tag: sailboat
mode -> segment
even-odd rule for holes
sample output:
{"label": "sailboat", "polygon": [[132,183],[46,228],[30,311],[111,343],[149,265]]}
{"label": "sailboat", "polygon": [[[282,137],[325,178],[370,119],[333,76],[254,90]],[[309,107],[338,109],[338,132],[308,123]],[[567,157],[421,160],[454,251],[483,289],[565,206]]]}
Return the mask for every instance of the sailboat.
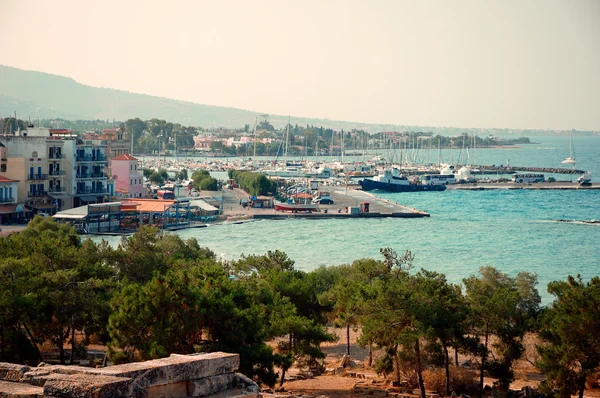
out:
{"label": "sailboat", "polygon": [[570,151],[570,156],[564,159],[561,163],[564,164],[570,164],[575,165],[576,163],[572,140],[572,136],[570,133],[569,137]]}

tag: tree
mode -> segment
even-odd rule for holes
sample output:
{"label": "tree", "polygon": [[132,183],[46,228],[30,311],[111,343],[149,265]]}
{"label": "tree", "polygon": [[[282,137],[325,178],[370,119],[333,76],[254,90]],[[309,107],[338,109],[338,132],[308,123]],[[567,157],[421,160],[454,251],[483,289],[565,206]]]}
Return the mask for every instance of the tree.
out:
{"label": "tree", "polygon": [[145,122],[138,118],[133,119],[128,119],[125,123],[125,129],[129,135],[129,139],[133,142],[134,148],[137,152],[141,149],[139,146],[139,141],[143,133],[147,128],[147,126]]}
{"label": "tree", "polygon": [[75,230],[71,226],[58,224],[51,220],[36,217],[24,231],[9,238],[13,250],[17,249],[21,260],[15,262],[14,257],[7,257],[7,262],[0,268],[14,285],[10,290],[10,294],[0,301],[10,304],[17,304],[12,310],[19,310],[18,318],[9,319],[12,323],[25,331],[32,345],[36,347],[46,341],[52,342],[58,350],[61,363],[66,363],[64,346],[70,338],[73,354],[77,346],[75,339],[75,330],[88,331],[98,331],[102,329],[98,317],[107,298],[107,288],[114,272],[101,258],[88,256],[88,251],[99,252],[88,244],[83,246]]}
{"label": "tree", "polygon": [[444,275],[436,272],[422,270],[411,278],[412,293],[408,310],[411,314],[413,327],[417,331],[414,343],[417,362],[417,373],[422,396],[424,396],[424,390],[421,372],[419,338],[424,338],[433,343],[440,343],[443,350],[446,385],[446,396],[450,396],[450,380],[448,347],[452,345],[457,346],[462,342],[465,332],[468,309],[459,286],[448,284]]}
{"label": "tree", "polygon": [[541,357],[536,364],[544,373],[547,378],[547,389],[549,394],[555,388],[559,389],[561,397],[568,397],[578,392],[579,398],[583,398],[587,377],[600,370],[600,347],[599,343],[600,329],[600,277],[594,277],[588,283],[584,283],[579,275],[575,277],[569,276],[567,281],[551,282],[548,286],[548,292],[557,297],[542,318],[542,327],[539,335],[544,343],[536,347]]}
{"label": "tree", "polygon": [[[541,300],[536,288],[537,278],[534,274],[523,272],[512,278],[492,267],[480,267],[480,277],[472,276],[463,280],[466,290],[466,296],[470,309],[470,328],[475,336],[484,340],[477,350],[481,361],[480,370],[479,395],[483,395],[483,379],[485,370],[489,370],[490,376],[499,378],[500,387],[507,388],[514,377],[512,366],[513,361],[520,358],[524,350],[522,342],[525,333],[531,326],[530,319],[537,314]],[[489,340],[491,335],[495,335],[499,341],[494,345],[497,355],[493,361],[488,361],[490,350]]]}
{"label": "tree", "polygon": [[218,189],[218,181],[214,178],[212,177],[208,177],[200,181],[200,182],[199,186],[200,190],[213,191],[217,191]]}

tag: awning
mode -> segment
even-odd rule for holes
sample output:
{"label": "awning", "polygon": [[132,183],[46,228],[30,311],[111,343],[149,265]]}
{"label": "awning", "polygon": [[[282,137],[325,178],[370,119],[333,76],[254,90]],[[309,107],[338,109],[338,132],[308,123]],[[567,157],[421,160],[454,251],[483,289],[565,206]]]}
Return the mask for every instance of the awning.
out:
{"label": "awning", "polygon": [[190,200],[189,205],[190,203],[190,207],[198,207],[206,211],[218,211],[219,209],[211,205],[203,200],[195,199],[197,200]]}
{"label": "awning", "polygon": [[80,195],[74,195],[79,198],[86,201],[93,200],[98,200],[98,198],[102,198],[106,195],[102,194],[84,194]]}
{"label": "awning", "polygon": [[67,193],[49,193],[49,197],[50,196],[56,199],[61,199],[71,197],[71,195]]}
{"label": "awning", "polygon": [[53,204],[47,204],[43,203],[45,204],[26,204],[26,206],[31,208],[34,209],[50,209],[55,208],[55,205]]}
{"label": "awning", "polygon": [[58,214],[58,213],[52,217],[55,219],[84,219],[88,216],[87,215],[77,214]]}
{"label": "awning", "polygon": [[0,205],[0,214],[9,214],[16,213],[16,210],[17,204],[6,204],[4,205]]}

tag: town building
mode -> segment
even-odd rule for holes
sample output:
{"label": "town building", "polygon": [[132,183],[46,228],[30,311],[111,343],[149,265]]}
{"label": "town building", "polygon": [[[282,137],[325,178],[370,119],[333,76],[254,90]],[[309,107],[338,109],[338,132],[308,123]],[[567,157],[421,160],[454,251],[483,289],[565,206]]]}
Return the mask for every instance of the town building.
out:
{"label": "town building", "polygon": [[137,158],[127,154],[123,154],[112,159],[110,163],[117,192],[121,192],[123,197],[142,198],[147,196],[147,191],[143,183],[143,174]]}
{"label": "town building", "polygon": [[78,139],[71,130],[31,127],[30,129],[7,135],[0,136],[0,144],[4,149],[0,151],[0,176],[17,181],[16,195],[25,207],[25,211],[30,208],[35,213],[48,213],[52,214],[61,209],[68,209],[91,203],[100,203],[110,200],[110,196],[114,194],[114,182],[106,172],[108,163],[104,153],[106,145],[96,144],[91,141]]}

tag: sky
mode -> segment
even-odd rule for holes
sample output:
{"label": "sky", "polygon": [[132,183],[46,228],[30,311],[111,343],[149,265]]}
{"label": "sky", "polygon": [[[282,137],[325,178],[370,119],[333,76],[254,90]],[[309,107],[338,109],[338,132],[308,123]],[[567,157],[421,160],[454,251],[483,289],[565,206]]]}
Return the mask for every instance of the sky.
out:
{"label": "sky", "polygon": [[596,0],[392,0],[346,1],[324,0],[262,0],[128,1],[0,0],[0,64],[71,77],[80,83],[212,105],[236,107],[265,113],[383,124],[496,128],[600,130],[600,1]]}

